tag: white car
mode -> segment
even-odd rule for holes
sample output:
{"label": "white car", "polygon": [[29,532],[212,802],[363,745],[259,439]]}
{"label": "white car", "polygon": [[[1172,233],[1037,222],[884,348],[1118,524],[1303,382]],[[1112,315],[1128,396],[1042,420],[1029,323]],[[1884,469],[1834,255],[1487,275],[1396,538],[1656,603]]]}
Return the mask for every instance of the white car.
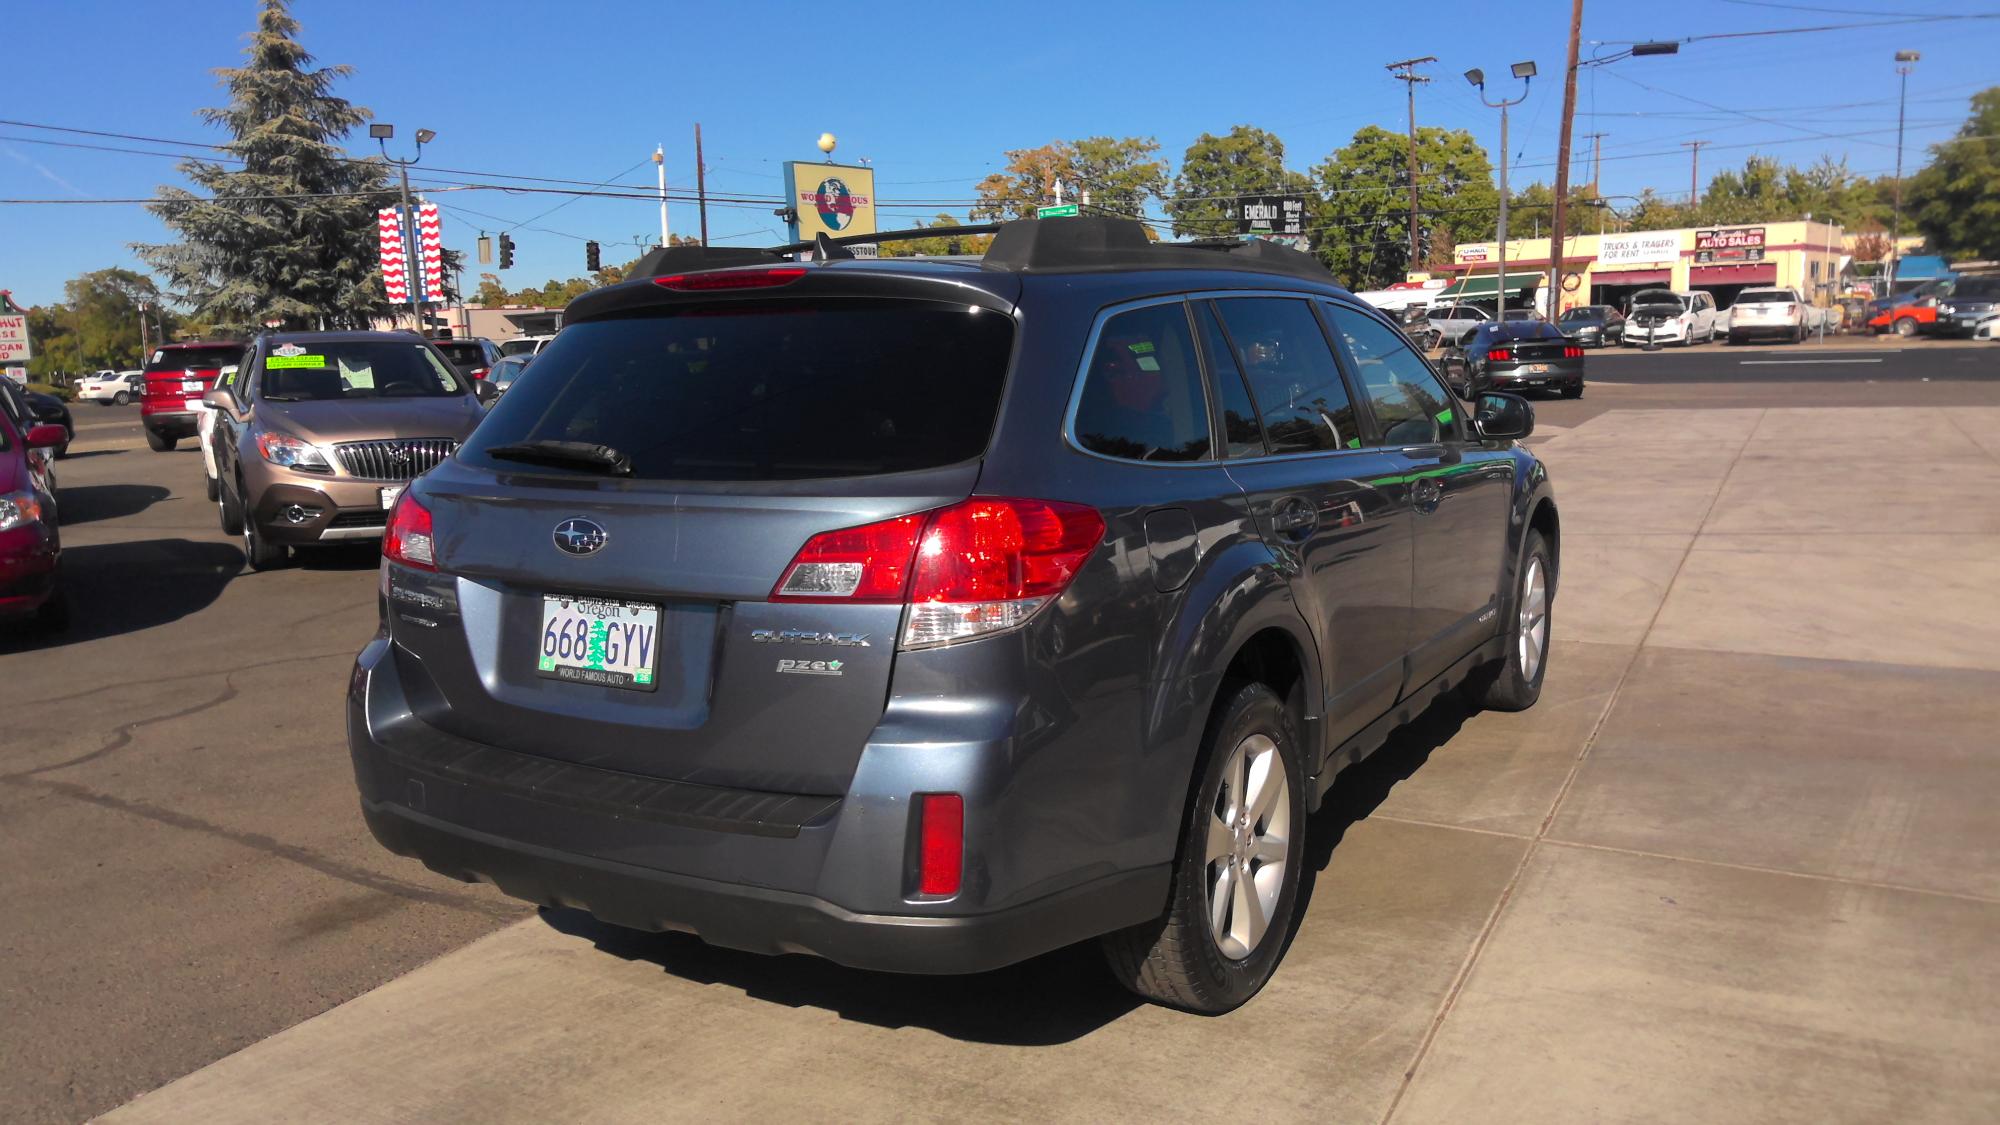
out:
{"label": "white car", "polygon": [[[211,501],[219,500],[219,472],[212,444],[212,436],[218,420],[217,411],[202,399],[190,396],[185,400],[196,416],[197,436],[206,478],[207,498]],[[237,378],[240,368],[237,364],[220,368],[211,390],[225,389]]]}
{"label": "white car", "polygon": [[1746,289],[1739,294],[1729,313],[1726,338],[1731,345],[1758,338],[1774,339],[1797,344],[1822,326],[1824,311],[1808,304],[1795,288],[1774,288]]}
{"label": "white car", "polygon": [[1678,292],[1662,289],[1642,290],[1634,296],[1622,340],[1624,345],[1673,344],[1689,345],[1713,341],[1717,332],[1717,312],[1713,296],[1705,291]]}
{"label": "white car", "polygon": [[501,357],[536,354],[555,338],[554,335],[534,335],[514,338],[499,344]]}
{"label": "white car", "polygon": [[124,405],[139,398],[144,386],[143,372],[135,370],[127,371],[114,371],[104,370],[80,379],[76,386],[77,398],[97,402],[103,405]]}
{"label": "white car", "polygon": [[1437,331],[1441,340],[1447,345],[1456,344],[1482,323],[1491,320],[1492,316],[1478,305],[1447,303],[1435,304],[1427,310],[1426,318],[1431,328]]}

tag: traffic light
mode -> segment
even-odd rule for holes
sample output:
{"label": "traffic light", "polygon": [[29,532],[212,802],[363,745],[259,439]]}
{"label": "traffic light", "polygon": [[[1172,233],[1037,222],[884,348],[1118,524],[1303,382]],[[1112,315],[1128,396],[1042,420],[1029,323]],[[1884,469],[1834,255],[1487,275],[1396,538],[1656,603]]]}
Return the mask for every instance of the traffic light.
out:
{"label": "traffic light", "polygon": [[515,243],[509,235],[502,233],[499,237],[499,268],[503,269],[512,268],[514,257]]}
{"label": "traffic light", "polygon": [[593,273],[601,270],[600,245],[595,241],[587,241],[585,246],[587,269]]}

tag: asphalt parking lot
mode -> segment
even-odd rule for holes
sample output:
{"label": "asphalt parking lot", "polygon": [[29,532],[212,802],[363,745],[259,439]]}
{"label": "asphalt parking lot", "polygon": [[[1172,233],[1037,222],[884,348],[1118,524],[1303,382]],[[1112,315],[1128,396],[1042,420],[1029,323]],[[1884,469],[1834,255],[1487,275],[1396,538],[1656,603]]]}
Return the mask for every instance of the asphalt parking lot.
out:
{"label": "asphalt parking lot", "polygon": [[1550,677],[1541,704],[1524,714],[1475,714],[1441,703],[1339,783],[1309,831],[1317,877],[1287,960],[1263,995],[1233,1015],[1209,1020],[1136,1005],[1080,947],[978,978],[903,978],[711,949],[680,935],[635,935],[444,880],[375,846],[356,811],[338,705],[350,659],[375,627],[375,567],[370,549],[251,575],[205,499],[197,455],[147,451],[132,408],[77,407],[74,455],[58,467],[74,630],[49,644],[0,635],[0,699],[11,719],[0,759],[0,893],[0,1119],[211,1120],[332,1119],[1032,1118],[1099,1121],[1241,1115],[1274,1120],[1992,1121],[2000,1110],[2000,739],[2000,349],[1854,340],[1807,346],[1592,354],[1584,399],[1539,402],[1535,445],[1554,477],[1565,528]]}

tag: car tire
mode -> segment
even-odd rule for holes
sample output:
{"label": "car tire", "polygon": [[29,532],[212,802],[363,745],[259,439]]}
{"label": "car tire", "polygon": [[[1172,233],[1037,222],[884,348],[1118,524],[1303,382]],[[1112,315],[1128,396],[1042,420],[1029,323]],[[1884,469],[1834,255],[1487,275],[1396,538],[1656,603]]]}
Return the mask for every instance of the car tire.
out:
{"label": "car tire", "polygon": [[217,482],[216,489],[216,497],[220,527],[225,535],[237,536],[242,534],[244,523],[243,508],[234,488]]}
{"label": "car tire", "polygon": [[242,522],[242,530],[240,534],[241,545],[247,565],[254,571],[265,571],[278,568],[288,561],[289,555],[287,547],[281,544],[272,544],[265,539],[254,520],[245,518]]}
{"label": "car tire", "polygon": [[220,486],[217,477],[205,475],[205,483],[207,499],[213,502],[220,500]]}
{"label": "car tire", "polygon": [[178,439],[159,434],[151,430],[146,430],[146,439],[149,447],[155,452],[167,452],[175,449]]}
{"label": "car tire", "polygon": [[1539,531],[1529,530],[1523,549],[1516,587],[1507,607],[1506,656],[1485,666],[1467,682],[1467,696],[1478,708],[1496,711],[1525,711],[1538,700],[1546,670],[1551,633],[1555,570],[1546,540]]}
{"label": "car tire", "polygon": [[[1211,721],[1182,832],[1166,910],[1160,918],[1104,936],[1100,942],[1111,971],[1128,989],[1153,1002],[1199,1014],[1220,1015],[1244,1004],[1267,983],[1288,945],[1302,880],[1306,815],[1302,750],[1292,712],[1268,686],[1252,683],[1233,690]],[[1248,803],[1240,798],[1261,776],[1268,787],[1281,767],[1281,791],[1257,787]],[[1228,902],[1221,911],[1210,906],[1218,888]],[[1258,880],[1278,865],[1274,880]],[[1261,812],[1241,808],[1262,803]]]}
{"label": "car tire", "polygon": [[111,401],[112,405],[123,406],[129,404],[130,400],[130,395],[126,392],[122,391],[115,393]]}
{"label": "car tire", "polygon": [[1917,335],[1918,327],[1915,317],[1902,317],[1895,320],[1893,324],[1893,331],[1899,337],[1908,339]]}
{"label": "car tire", "polygon": [[1560,391],[1560,397],[1566,399],[1580,399],[1584,392],[1584,381],[1580,378],[1573,384],[1564,386]]}

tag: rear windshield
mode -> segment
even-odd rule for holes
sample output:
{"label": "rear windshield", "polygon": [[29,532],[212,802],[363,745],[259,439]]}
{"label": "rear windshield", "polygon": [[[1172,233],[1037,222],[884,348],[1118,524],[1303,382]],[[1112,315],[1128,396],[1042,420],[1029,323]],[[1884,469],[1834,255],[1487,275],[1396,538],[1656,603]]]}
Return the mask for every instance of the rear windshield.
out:
{"label": "rear windshield", "polygon": [[511,356],[521,354],[533,354],[539,341],[531,339],[511,340],[501,344],[499,349],[502,356]]}
{"label": "rear windshield", "polygon": [[505,444],[551,440],[606,445],[629,457],[634,478],[724,481],[792,480],[885,474],[956,464],[982,455],[992,429],[1013,339],[1012,318],[976,307],[895,301],[849,300],[728,306],[571,324],[534,359],[536,379],[523,381],[496,404],[461,454],[461,460],[520,472],[520,462],[489,459],[483,451]]}
{"label": "rear windshield", "polygon": [[1764,289],[1743,291],[1737,299],[1738,303],[1751,304],[1774,303],[1797,303],[1798,299],[1794,294],[1785,290]]}
{"label": "rear windshield", "polygon": [[194,369],[215,369],[240,362],[244,349],[240,346],[203,347],[160,348],[153,352],[145,368],[146,371]]}
{"label": "rear windshield", "polygon": [[451,363],[461,366],[482,366],[485,361],[484,351],[478,343],[470,341],[441,341],[433,343],[446,357]]}
{"label": "rear windshield", "polygon": [[1503,323],[1488,323],[1480,325],[1476,330],[1483,341],[1490,342],[1519,341],[1541,339],[1561,339],[1564,335],[1556,326],[1542,321],[1510,321]]}
{"label": "rear windshield", "polygon": [[278,344],[264,357],[259,396],[271,401],[300,401],[400,397],[444,397],[466,393],[459,378],[426,343],[397,341],[306,341]]}

